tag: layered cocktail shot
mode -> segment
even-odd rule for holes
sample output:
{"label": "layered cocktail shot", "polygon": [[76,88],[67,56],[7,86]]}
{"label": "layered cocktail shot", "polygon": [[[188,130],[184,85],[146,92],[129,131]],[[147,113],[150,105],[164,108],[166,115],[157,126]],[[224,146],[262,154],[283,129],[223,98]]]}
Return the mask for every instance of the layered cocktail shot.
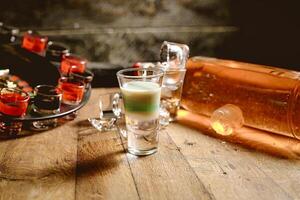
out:
{"label": "layered cocktail shot", "polygon": [[124,102],[127,137],[128,141],[128,152],[135,155],[148,155],[156,152],[158,144],[159,116],[159,112],[163,71],[160,69],[144,69],[140,68],[138,69],[125,69],[118,72],[117,74]]}

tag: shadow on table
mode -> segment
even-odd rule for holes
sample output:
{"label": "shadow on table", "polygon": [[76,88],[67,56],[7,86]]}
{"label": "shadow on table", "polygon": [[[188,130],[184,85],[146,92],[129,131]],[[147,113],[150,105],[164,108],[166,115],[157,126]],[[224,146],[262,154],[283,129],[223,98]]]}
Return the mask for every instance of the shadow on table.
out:
{"label": "shadow on table", "polygon": [[[59,132],[48,132],[49,134],[42,132],[36,135],[36,137],[27,136],[16,139],[0,140],[0,151],[3,151],[0,154],[0,179],[27,181],[36,180],[52,180],[69,181],[76,176],[82,178],[93,176],[99,174],[107,173],[117,166],[122,162],[121,154],[125,154],[121,141],[116,133],[101,133],[95,129],[90,130],[91,135],[80,135],[80,133],[67,135],[69,133]],[[62,138],[63,135],[69,138],[67,141],[57,140],[57,138]],[[78,123],[85,123],[83,120]]]}

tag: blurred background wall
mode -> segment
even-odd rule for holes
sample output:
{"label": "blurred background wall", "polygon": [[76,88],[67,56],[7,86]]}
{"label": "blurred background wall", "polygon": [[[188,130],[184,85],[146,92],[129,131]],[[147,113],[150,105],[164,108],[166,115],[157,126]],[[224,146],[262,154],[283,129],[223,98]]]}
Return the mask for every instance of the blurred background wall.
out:
{"label": "blurred background wall", "polygon": [[198,55],[232,59],[255,63],[298,69],[300,54],[300,23],[299,0],[287,0],[283,1],[269,0],[129,0],[125,1],[119,0],[0,0],[0,20],[6,24],[18,27],[23,31],[30,29],[36,30],[45,35],[49,36],[51,40],[59,41],[66,44],[75,52],[82,55],[95,62],[107,62],[115,64],[126,65],[139,61],[152,61],[158,59],[160,45],[164,40],[189,44],[191,52],[191,56]]}

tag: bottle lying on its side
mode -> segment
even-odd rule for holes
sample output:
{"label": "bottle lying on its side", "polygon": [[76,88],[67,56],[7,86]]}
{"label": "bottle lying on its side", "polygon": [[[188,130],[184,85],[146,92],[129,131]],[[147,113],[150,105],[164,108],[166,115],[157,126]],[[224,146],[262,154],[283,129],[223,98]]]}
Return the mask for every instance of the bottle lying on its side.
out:
{"label": "bottle lying on its side", "polygon": [[300,139],[300,92],[299,88],[300,82],[300,73],[295,71],[265,66],[232,61],[200,57],[192,57],[187,64],[187,69],[182,96],[182,104],[185,109],[208,116],[211,116],[215,110],[227,104],[232,104],[241,109],[245,125],[283,135]]}

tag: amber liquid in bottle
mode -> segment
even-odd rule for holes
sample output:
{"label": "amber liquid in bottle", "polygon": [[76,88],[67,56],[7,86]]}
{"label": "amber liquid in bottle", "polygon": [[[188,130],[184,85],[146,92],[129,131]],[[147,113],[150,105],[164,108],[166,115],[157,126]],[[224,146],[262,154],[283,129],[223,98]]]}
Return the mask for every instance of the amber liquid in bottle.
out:
{"label": "amber liquid in bottle", "polygon": [[203,58],[204,57],[194,57],[189,60],[182,95],[182,104],[185,109],[198,113],[209,116],[218,108],[227,104],[233,104],[239,107],[242,111],[246,125],[256,128],[276,133],[283,135],[300,139],[300,132],[299,128],[300,122],[300,101],[298,97],[299,93],[299,72],[283,69],[264,66],[224,60]]}

